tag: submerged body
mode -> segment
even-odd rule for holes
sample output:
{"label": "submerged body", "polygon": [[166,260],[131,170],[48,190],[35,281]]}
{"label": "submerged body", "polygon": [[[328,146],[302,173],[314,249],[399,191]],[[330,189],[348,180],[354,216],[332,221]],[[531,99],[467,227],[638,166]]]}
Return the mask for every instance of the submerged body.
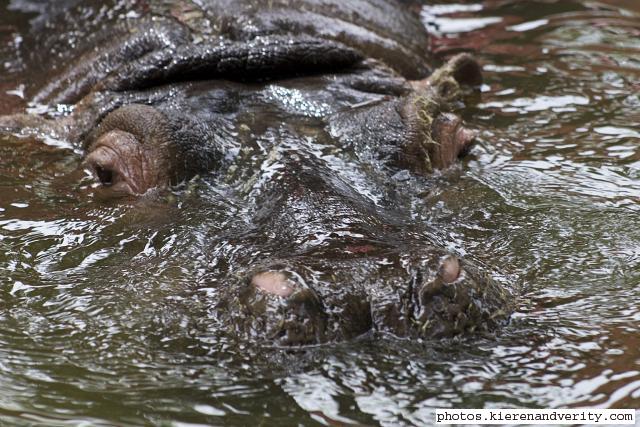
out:
{"label": "submerged body", "polygon": [[[480,67],[469,55],[459,55],[433,73],[428,50],[428,36],[415,15],[401,2],[382,0],[343,2],[328,0],[272,1],[208,1],[202,2],[176,1],[138,4],[126,20],[109,22],[110,31],[102,31],[72,53],[70,65],[58,67],[58,75],[30,94],[37,103],[74,106],[62,118],[16,115],[0,118],[0,127],[13,131],[48,133],[70,140],[85,148],[85,165],[107,194],[137,196],[159,187],[175,184],[199,175],[244,206],[250,220],[235,223],[228,235],[237,236],[232,252],[215,243],[226,236],[213,236],[210,284],[224,290],[216,307],[223,326],[232,334],[279,345],[303,345],[350,339],[373,330],[404,337],[447,337],[479,329],[491,329],[509,315],[511,295],[472,265],[432,243],[427,228],[412,221],[411,211],[401,212],[406,192],[428,191],[427,174],[450,165],[469,148],[474,136],[455,114],[466,89],[481,83]],[[417,188],[408,189],[398,177],[404,173]],[[49,18],[63,20],[70,11]]]}

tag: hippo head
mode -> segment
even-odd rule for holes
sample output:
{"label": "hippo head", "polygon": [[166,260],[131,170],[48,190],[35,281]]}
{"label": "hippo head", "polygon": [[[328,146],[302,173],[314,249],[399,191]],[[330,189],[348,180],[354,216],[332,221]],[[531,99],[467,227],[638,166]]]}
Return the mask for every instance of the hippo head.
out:
{"label": "hippo head", "polygon": [[432,242],[425,224],[417,224],[392,177],[404,172],[416,186],[428,188],[428,175],[451,166],[470,148],[476,133],[466,129],[455,111],[462,107],[465,96],[482,82],[480,66],[469,54],[459,54],[431,73],[426,56],[427,36],[417,19],[403,6],[390,1],[378,2],[399,18],[391,24],[379,12],[355,15],[339,2],[324,11],[319,5],[312,20],[307,9],[265,8],[238,1],[235,19],[256,24],[235,26],[218,15],[224,2],[204,1],[198,28],[212,28],[218,22],[219,33],[203,34],[191,22],[159,16],[141,18],[134,27],[83,55],[32,97],[37,103],[73,105],[70,115],[50,119],[25,115],[0,118],[0,127],[12,130],[34,129],[71,140],[84,149],[83,167],[91,172],[101,192],[117,196],[134,197],[200,176],[227,188],[246,205],[251,217],[237,231],[233,249],[219,248],[224,264],[210,266],[216,283],[225,283],[216,308],[233,333],[286,346],[350,339],[372,330],[407,337],[446,337],[495,326],[508,316],[511,295],[471,263],[464,261]]}

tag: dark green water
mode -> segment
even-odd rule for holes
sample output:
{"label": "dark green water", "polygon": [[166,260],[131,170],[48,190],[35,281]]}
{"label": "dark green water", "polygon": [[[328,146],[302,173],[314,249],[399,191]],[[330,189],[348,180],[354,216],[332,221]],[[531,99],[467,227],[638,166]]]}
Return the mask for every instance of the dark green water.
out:
{"label": "dark green water", "polygon": [[[295,354],[275,353],[237,344],[216,333],[216,314],[208,307],[207,266],[216,255],[207,244],[209,237],[224,228],[230,212],[242,210],[203,183],[192,191],[181,190],[161,201],[109,202],[92,197],[88,180],[78,168],[81,157],[62,142],[0,136],[0,425],[341,425],[429,425],[436,407],[640,407],[640,139],[640,4],[636,1],[507,1],[488,0],[424,7],[424,21],[434,33],[433,48],[441,54],[474,48],[486,71],[482,99],[466,112],[466,120],[481,132],[481,141],[461,167],[447,172],[436,190],[416,207],[417,217],[439,230],[439,239],[454,251],[485,264],[500,281],[516,283],[527,290],[511,323],[494,338],[475,338],[443,343],[394,341],[348,343]],[[20,101],[8,93],[25,77],[14,52],[30,15],[12,7],[27,1],[0,2],[0,112]]]}

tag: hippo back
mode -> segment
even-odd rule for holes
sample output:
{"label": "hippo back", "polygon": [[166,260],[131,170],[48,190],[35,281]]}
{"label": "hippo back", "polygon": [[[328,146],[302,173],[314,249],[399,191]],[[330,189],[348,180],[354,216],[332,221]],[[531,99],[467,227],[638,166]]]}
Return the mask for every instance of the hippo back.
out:
{"label": "hippo back", "polygon": [[215,30],[224,36],[238,40],[249,40],[258,36],[272,34],[310,35],[337,41],[358,49],[367,56],[384,62],[408,79],[416,79],[423,78],[429,74],[428,36],[416,13],[405,4],[395,0],[202,0],[199,4],[214,24]]}

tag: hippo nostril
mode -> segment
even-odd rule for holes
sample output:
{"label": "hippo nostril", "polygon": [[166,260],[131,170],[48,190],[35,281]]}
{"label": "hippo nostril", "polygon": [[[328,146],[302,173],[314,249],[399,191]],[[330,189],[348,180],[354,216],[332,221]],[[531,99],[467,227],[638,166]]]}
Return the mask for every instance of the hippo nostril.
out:
{"label": "hippo nostril", "polygon": [[461,268],[460,261],[456,257],[449,255],[443,259],[440,265],[439,271],[439,275],[442,279],[444,283],[452,283],[456,281],[459,277],[461,273]]}
{"label": "hippo nostril", "polygon": [[111,170],[102,167],[98,165],[96,165],[94,169],[97,176],[101,184],[105,186],[111,186],[114,182],[114,172]]}
{"label": "hippo nostril", "polygon": [[252,279],[252,284],[257,288],[269,294],[270,294],[282,297],[289,297],[295,290],[292,284],[283,273],[279,272],[267,271],[255,275]]}

